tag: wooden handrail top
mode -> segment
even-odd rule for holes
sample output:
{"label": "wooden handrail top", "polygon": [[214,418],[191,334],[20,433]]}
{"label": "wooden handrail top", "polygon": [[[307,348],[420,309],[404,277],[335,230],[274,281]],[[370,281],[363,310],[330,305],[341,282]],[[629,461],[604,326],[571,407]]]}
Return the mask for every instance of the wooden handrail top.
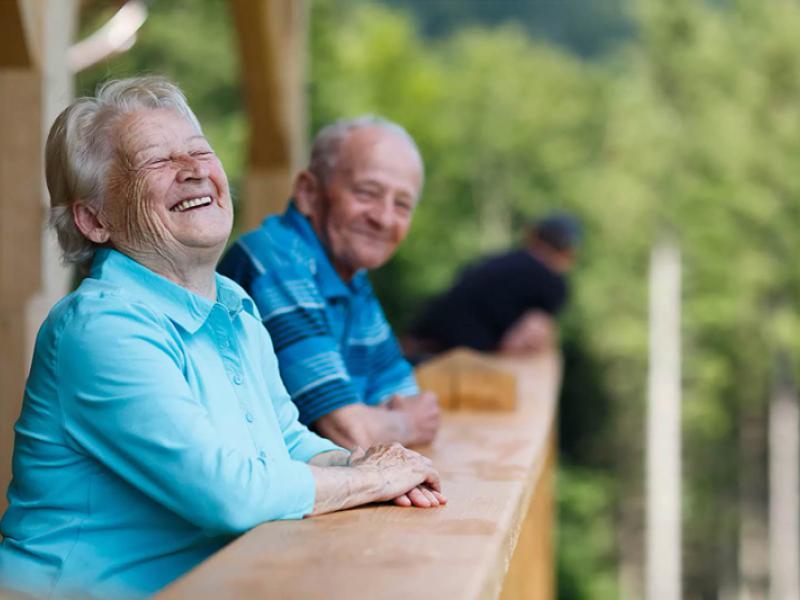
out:
{"label": "wooden handrail top", "polygon": [[549,452],[560,376],[560,359],[555,351],[527,357],[489,359],[517,376],[518,400],[516,410],[501,412],[445,412],[440,433],[433,445],[420,449],[438,467],[449,503],[443,508],[418,509],[373,505],[297,521],[268,522],[248,532],[164,590],[157,598],[164,600],[180,598],[335,598],[349,599],[399,598],[406,600],[420,598],[495,598],[499,595],[533,491]]}

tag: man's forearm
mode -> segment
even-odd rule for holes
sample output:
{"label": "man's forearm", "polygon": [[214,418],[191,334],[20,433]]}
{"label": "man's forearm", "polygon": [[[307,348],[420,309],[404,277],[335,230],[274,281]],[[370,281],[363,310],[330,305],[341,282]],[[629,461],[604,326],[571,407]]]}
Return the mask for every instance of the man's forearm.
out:
{"label": "man's forearm", "polygon": [[315,427],[320,434],[337,444],[346,448],[352,448],[356,446],[366,448],[376,444],[399,442],[405,444],[411,434],[407,416],[401,412],[389,410],[379,407],[374,407],[361,404],[354,404],[340,408],[317,420]]}

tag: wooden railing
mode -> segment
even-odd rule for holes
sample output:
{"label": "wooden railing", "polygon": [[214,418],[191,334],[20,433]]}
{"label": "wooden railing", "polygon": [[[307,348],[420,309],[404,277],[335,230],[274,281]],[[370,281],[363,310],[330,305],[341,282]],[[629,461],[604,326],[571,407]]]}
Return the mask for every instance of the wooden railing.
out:
{"label": "wooden railing", "polygon": [[449,503],[440,509],[413,509],[382,505],[373,505],[303,520],[266,523],[248,532],[163,591],[158,599],[265,598],[338,598],[467,599],[471,598],[550,599],[555,597],[554,543],[555,409],[560,377],[560,360],[555,352],[520,358],[482,357],[483,387],[491,395],[491,371],[516,376],[516,406],[508,410],[480,411],[463,408],[445,412],[440,433],[434,445],[420,449],[438,466]]}

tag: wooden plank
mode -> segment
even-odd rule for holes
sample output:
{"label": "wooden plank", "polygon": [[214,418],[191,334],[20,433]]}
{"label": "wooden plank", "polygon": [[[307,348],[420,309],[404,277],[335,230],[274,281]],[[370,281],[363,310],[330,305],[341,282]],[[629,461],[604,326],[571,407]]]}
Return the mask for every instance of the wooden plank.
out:
{"label": "wooden plank", "polygon": [[547,456],[540,476],[534,489],[528,510],[522,526],[508,573],[503,585],[501,600],[547,599],[556,598],[556,586],[554,532],[556,455],[555,433],[551,432],[547,445]]}
{"label": "wooden plank", "polygon": [[267,214],[281,212],[285,207],[291,190],[293,175],[302,167],[305,156],[306,124],[305,80],[306,64],[307,8],[305,0],[229,0],[238,34],[245,98],[250,124],[248,163],[240,221],[245,229],[254,228]]}
{"label": "wooden plank", "polygon": [[[407,509],[386,505],[370,506],[298,521],[273,522],[259,526],[225,548],[157,596],[163,600],[182,598],[331,598],[335,599],[414,598],[498,598],[526,516],[533,509],[535,523],[552,518],[552,504],[536,502],[534,492],[546,468],[552,469],[552,430],[560,371],[559,357],[551,353],[524,358],[502,359],[502,364],[517,376],[520,401],[515,411],[489,413],[469,412],[446,413],[439,437],[432,446],[421,449],[439,467],[449,504],[439,509]],[[544,572],[553,570],[552,557],[530,552]],[[533,546],[546,553],[547,546],[534,541]]]}

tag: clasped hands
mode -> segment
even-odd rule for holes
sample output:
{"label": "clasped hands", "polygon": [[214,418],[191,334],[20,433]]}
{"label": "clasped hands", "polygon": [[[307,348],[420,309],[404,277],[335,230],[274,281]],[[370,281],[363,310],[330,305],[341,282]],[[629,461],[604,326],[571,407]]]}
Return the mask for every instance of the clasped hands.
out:
{"label": "clasped hands", "polygon": [[447,500],[442,493],[439,475],[428,458],[397,443],[389,445],[384,444],[373,446],[365,450],[359,447],[354,448],[349,459],[349,467],[375,472],[381,475],[382,483],[375,501],[390,501],[399,506],[434,507],[446,504]]}

